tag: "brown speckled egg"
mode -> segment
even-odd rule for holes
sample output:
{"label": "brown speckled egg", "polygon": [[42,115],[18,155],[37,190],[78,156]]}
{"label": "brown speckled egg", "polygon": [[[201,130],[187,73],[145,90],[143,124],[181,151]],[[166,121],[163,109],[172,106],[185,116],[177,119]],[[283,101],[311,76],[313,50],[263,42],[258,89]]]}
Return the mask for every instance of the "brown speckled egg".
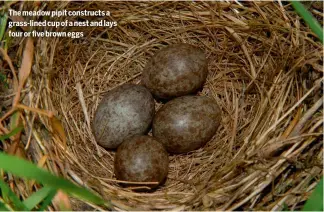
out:
{"label": "brown speckled egg", "polygon": [[152,92],[154,96],[160,99],[168,99],[194,93],[200,88],[201,88],[206,80],[208,72],[208,63],[204,52],[199,48],[189,44],[181,43],[177,44],[171,45],[158,51],[147,63],[142,73],[142,83]]}
{"label": "brown speckled egg", "polygon": [[132,136],[144,134],[149,130],[155,111],[154,98],[147,88],[141,85],[125,84],[108,92],[103,98],[96,110],[92,124],[92,129],[96,140],[98,144],[105,148],[111,149],[116,148],[126,139]]}
{"label": "brown speckled egg", "polygon": [[[115,155],[114,164],[114,172],[118,180],[128,181],[135,182],[158,182],[160,185],[164,180],[168,173],[168,167],[169,161],[168,154],[161,143],[160,143],[153,138],[149,136],[135,136],[125,141],[119,146]],[[152,188],[159,186],[158,184],[153,185],[146,185]]]}
{"label": "brown speckled egg", "polygon": [[214,136],[221,121],[221,110],[213,99],[203,96],[182,96],[174,99],[165,104],[156,114],[153,120],[153,136],[164,145],[168,152],[173,153],[185,153],[194,150],[203,146]]}

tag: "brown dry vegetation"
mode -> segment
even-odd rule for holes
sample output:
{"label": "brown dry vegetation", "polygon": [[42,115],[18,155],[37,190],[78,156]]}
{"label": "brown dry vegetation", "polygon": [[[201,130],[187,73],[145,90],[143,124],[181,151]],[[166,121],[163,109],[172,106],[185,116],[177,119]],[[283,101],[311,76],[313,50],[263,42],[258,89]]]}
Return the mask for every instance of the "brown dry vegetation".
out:
{"label": "brown dry vegetation", "polygon": [[[61,38],[35,38],[35,59],[24,102],[31,107],[53,111],[63,123],[67,137],[67,149],[51,128],[46,117],[27,112],[25,118],[27,131],[31,141],[29,154],[35,163],[46,154],[51,158],[46,164],[47,168],[97,192],[112,203],[112,209],[141,210],[171,209],[180,210],[263,210],[282,209],[285,202],[290,209],[298,209],[308,196],[322,175],[323,145],[322,133],[323,119],[322,101],[323,46],[290,7],[270,2],[246,2],[242,5],[222,2],[43,2],[46,10],[64,9],[71,10],[109,10],[112,16],[105,19],[118,21],[118,26],[111,29],[104,27],[65,28],[65,31],[85,31],[85,37],[79,39]],[[156,51],[164,46],[179,42],[194,44],[205,51],[209,59],[209,76],[200,94],[214,98],[222,109],[222,124],[214,138],[204,147],[188,154],[170,156],[170,167],[167,182],[157,190],[149,193],[137,193],[119,186],[113,175],[113,153],[96,145],[90,126],[96,108],[104,93],[117,86],[126,83],[140,83],[141,72],[146,62]],[[84,203],[73,200],[75,209],[85,209]],[[31,3],[23,3],[19,9],[26,10],[36,6]],[[21,47],[13,46],[17,53],[21,55]]]}

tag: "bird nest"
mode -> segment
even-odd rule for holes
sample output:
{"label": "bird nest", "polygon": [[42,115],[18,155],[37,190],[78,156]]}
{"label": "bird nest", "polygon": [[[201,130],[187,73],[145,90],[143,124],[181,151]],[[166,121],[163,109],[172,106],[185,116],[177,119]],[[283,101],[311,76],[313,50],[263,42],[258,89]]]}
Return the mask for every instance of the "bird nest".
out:
{"label": "bird nest", "polygon": [[[245,2],[241,3],[215,2],[46,2],[46,10],[97,10],[110,11],[111,15],[105,19],[119,23],[116,27],[68,27],[65,31],[84,31],[84,37],[78,39],[64,38],[35,38],[35,60],[31,77],[29,95],[25,99],[31,107],[52,111],[62,121],[66,135],[66,142],[54,132],[47,118],[41,116],[28,120],[34,133],[31,139],[31,150],[35,164],[45,154],[51,158],[46,164],[46,168],[96,192],[111,203],[111,209],[116,210],[279,210],[285,206],[296,211],[301,207],[322,175],[323,145],[322,134],[323,118],[321,81],[323,73],[323,46],[290,6],[274,2]],[[205,51],[209,60],[207,80],[203,88],[197,95],[207,96],[216,100],[222,111],[222,122],[216,134],[204,147],[190,153],[170,156],[169,172],[165,184],[153,192],[138,192],[120,186],[113,173],[113,160],[115,152],[106,150],[97,145],[91,130],[91,122],[99,102],[109,90],[126,83],[140,84],[141,71],[150,57],[160,49],[173,43],[188,43],[199,47]],[[79,210],[90,210],[86,203],[73,199],[73,208]],[[164,103],[156,102],[157,111]],[[70,20],[82,20],[77,17],[66,17]],[[91,17],[92,21],[103,17]],[[26,8],[32,4],[24,3]]]}

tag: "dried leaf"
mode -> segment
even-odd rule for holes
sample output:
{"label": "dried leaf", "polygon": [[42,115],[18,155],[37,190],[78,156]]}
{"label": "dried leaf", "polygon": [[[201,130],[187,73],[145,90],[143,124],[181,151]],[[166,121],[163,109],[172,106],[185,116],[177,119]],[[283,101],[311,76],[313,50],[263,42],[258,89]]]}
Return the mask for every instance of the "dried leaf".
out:
{"label": "dried leaf", "polygon": [[19,79],[19,84],[17,92],[15,97],[13,101],[13,105],[14,107],[17,103],[18,104],[20,97],[20,93],[27,79],[30,74],[32,66],[33,61],[34,47],[33,41],[31,38],[27,38],[27,40],[23,55],[22,63],[20,68],[18,77]]}
{"label": "dried leaf", "polygon": [[34,46],[33,41],[31,38],[27,38],[27,40],[23,55],[22,63],[21,67],[19,71],[19,85],[22,87],[30,74],[32,66],[34,50]]}
{"label": "dried leaf", "polygon": [[71,203],[69,198],[67,194],[66,194],[60,190],[59,189],[56,195],[53,200],[53,203],[56,209],[56,210],[61,211],[72,211]]}
{"label": "dried leaf", "polygon": [[65,150],[66,148],[66,135],[62,124],[61,121],[54,116],[53,116],[50,118],[52,127],[55,133],[57,133],[62,140],[63,142],[63,146]]}

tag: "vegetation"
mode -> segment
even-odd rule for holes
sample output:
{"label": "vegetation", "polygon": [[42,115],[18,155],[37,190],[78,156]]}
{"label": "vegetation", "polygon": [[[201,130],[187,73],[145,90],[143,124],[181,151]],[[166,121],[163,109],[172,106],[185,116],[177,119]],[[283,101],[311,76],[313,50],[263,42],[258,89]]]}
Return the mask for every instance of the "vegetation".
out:
{"label": "vegetation", "polygon": [[[96,205],[110,207],[110,203],[87,189],[79,186],[61,177],[56,176],[34,164],[24,159],[17,156],[10,155],[10,153],[1,152],[0,155],[0,211],[17,210],[40,210],[38,211],[46,210],[60,190],[65,194]],[[19,118],[19,102],[17,101],[11,113],[9,113],[10,121],[10,129],[8,133],[0,136],[0,142],[5,143],[7,140],[20,135],[24,131]],[[298,13],[305,21],[317,36],[323,44],[323,29],[307,10],[303,6],[299,1],[292,1],[291,3]],[[322,178],[309,198],[303,208],[304,211],[323,211],[323,178]],[[27,183],[31,184],[35,191],[28,197],[24,199],[20,196],[17,196],[10,186],[9,180],[12,175],[20,178]],[[0,55],[4,57],[7,48],[6,31],[6,25],[8,18],[2,9],[0,16],[0,39],[1,43],[0,48],[3,50]],[[61,125],[53,121],[54,130],[63,138]],[[43,114],[47,114],[50,119],[55,119],[52,114],[27,108],[31,111]],[[6,75],[0,72],[0,83],[6,83]],[[22,77],[17,83],[21,83],[21,89],[26,79]],[[61,208],[70,209],[61,200]],[[24,72],[27,78],[30,68]],[[29,59],[31,58],[29,54]],[[0,126],[2,125],[0,121]]]}

